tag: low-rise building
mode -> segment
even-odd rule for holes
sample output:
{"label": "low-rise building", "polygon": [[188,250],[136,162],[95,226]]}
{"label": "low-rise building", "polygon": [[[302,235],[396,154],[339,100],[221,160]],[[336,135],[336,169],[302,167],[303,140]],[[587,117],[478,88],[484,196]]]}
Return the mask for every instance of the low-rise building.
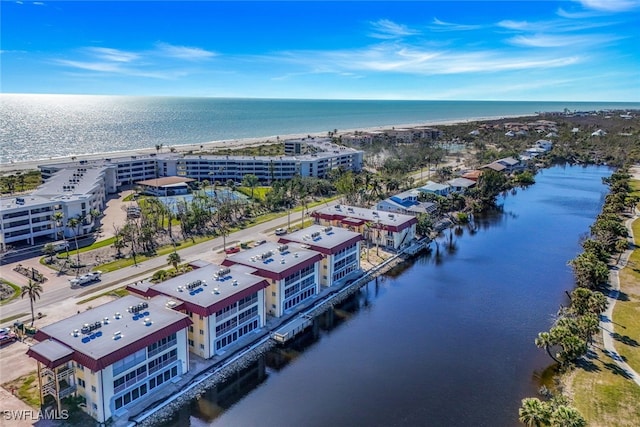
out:
{"label": "low-rise building", "polygon": [[424,186],[418,188],[417,190],[424,193],[428,193],[435,194],[441,196],[445,196],[451,191],[451,186],[448,184],[437,183],[432,181],[428,181]]}
{"label": "low-rise building", "polygon": [[192,322],[187,315],[174,310],[168,297],[160,297],[146,300],[130,295],[41,328],[34,337],[40,342],[28,348],[27,354],[37,361],[39,387],[42,401],[52,398],[60,405],[60,399],[73,394],[85,400],[85,411],[100,423],[104,423],[113,416],[126,413],[127,407],[144,399],[152,402],[157,391],[189,370],[187,331]]}
{"label": "low-rise building", "polygon": [[318,225],[342,227],[362,234],[370,243],[385,247],[391,250],[397,251],[409,245],[415,238],[417,220],[415,216],[394,213],[382,212],[370,209],[343,205],[335,205],[316,210],[311,215]]}
{"label": "low-rise building", "polygon": [[243,337],[264,327],[265,323],[265,290],[270,284],[265,278],[255,275],[256,269],[241,265],[221,266],[203,262],[199,267],[189,272],[154,285],[142,283],[130,285],[126,288],[132,292],[147,296],[165,295],[177,302],[175,309],[187,314],[193,323],[188,330],[189,351],[203,358],[210,358],[217,354],[223,354],[225,350]]}
{"label": "low-rise building", "polygon": [[222,265],[228,267],[238,264],[252,268],[256,270],[254,274],[268,280],[269,286],[266,291],[266,308],[267,314],[277,317],[296,310],[301,304],[318,294],[320,287],[320,262],[322,258],[322,254],[298,244],[277,244],[270,241],[262,245],[240,252],[230,256],[223,261]]}
{"label": "low-rise building", "polygon": [[472,180],[464,178],[453,178],[455,179],[448,180],[446,184],[449,184],[451,188],[451,192],[464,193],[470,188],[474,187],[476,184],[476,182]]}
{"label": "low-rise building", "polygon": [[437,206],[431,202],[418,202],[419,190],[409,190],[390,197],[377,203],[374,208],[375,209],[381,211],[404,214],[407,215],[432,214],[436,212]]}
{"label": "low-rise building", "polygon": [[360,258],[360,243],[363,239],[362,234],[339,227],[313,225],[304,229],[280,237],[279,242],[284,244],[297,243],[324,255],[320,263],[320,285],[326,287],[339,285],[348,280],[361,275]]}

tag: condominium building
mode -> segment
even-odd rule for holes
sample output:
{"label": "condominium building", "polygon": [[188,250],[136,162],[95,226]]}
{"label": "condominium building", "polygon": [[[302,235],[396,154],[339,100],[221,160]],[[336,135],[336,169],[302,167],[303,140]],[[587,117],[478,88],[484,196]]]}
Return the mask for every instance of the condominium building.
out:
{"label": "condominium building", "polygon": [[362,234],[370,243],[382,246],[392,250],[397,251],[409,245],[415,238],[417,220],[415,216],[385,212],[364,208],[341,205],[335,205],[316,210],[311,215],[318,225],[343,227]]}
{"label": "condominium building", "polygon": [[360,265],[360,243],[363,239],[362,234],[342,228],[327,226],[313,225],[304,229],[280,237],[279,242],[283,244],[296,243],[324,255],[320,263],[320,283],[322,287],[336,286],[354,278],[359,277],[362,273]]}
{"label": "condominium building", "polygon": [[39,387],[42,401],[53,398],[60,409],[60,399],[73,394],[83,398],[85,411],[100,423],[104,423],[114,415],[124,415],[128,407],[144,399],[153,401],[155,393],[188,371],[189,365],[187,330],[192,323],[188,316],[173,309],[172,301],[166,297],[158,297],[146,300],[130,295],[41,328],[35,337],[39,342],[28,349],[27,354],[37,361]]}
{"label": "condominium building", "polygon": [[269,242],[256,247],[230,256],[223,261],[223,266],[243,265],[255,269],[258,276],[268,279],[269,285],[266,291],[266,310],[269,315],[279,317],[289,312],[295,311],[298,306],[319,293],[320,287],[320,262],[322,258],[322,254],[298,244],[278,244]]}
{"label": "condominium building", "polygon": [[[7,245],[25,243],[33,245],[38,240],[55,240],[87,234],[97,228],[96,217],[91,214],[95,212],[102,212],[105,208],[107,188],[107,169],[98,167],[76,167],[58,171],[31,193],[26,195],[0,198],[0,249],[6,250]],[[68,221],[73,218],[78,220],[78,226],[68,227]],[[54,218],[55,213],[60,213],[63,219],[59,220]]]}
{"label": "condominium building", "polygon": [[188,345],[191,352],[203,358],[210,358],[217,354],[223,354],[227,348],[243,337],[264,327],[265,323],[265,289],[270,285],[267,280],[254,274],[257,269],[241,265],[221,266],[202,262],[200,267],[179,276],[154,285],[148,283],[134,284],[127,287],[129,291],[149,297],[164,295],[177,302],[173,309],[186,313],[193,323],[188,330]]}

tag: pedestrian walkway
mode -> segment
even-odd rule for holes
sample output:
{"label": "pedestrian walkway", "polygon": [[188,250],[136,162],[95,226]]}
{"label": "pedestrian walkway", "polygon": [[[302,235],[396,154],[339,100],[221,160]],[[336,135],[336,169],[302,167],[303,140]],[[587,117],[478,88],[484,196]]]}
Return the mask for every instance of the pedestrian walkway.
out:
{"label": "pedestrian walkway", "polygon": [[631,254],[635,248],[635,241],[632,227],[632,223],[640,217],[637,209],[635,209],[634,216],[626,221],[625,225],[629,232],[632,245],[632,247],[623,253],[617,265],[610,273],[610,279],[611,289],[607,297],[609,302],[608,307],[602,315],[600,325],[603,331],[603,343],[605,351],[624,372],[626,372],[635,383],[640,386],[640,375],[630,366],[624,361],[623,357],[619,355],[615,348],[614,340],[615,332],[615,324],[613,321],[613,313],[616,302],[619,298],[620,292],[620,288],[619,271],[626,267],[628,261]]}

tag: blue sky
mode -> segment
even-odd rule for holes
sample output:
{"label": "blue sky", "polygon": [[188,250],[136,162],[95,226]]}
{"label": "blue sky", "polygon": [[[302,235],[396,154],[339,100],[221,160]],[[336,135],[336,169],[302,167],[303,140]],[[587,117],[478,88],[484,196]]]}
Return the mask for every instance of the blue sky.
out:
{"label": "blue sky", "polygon": [[640,0],[497,1],[329,2],[209,2],[7,1],[1,1],[1,89],[3,93],[48,93],[333,99],[640,101]]}

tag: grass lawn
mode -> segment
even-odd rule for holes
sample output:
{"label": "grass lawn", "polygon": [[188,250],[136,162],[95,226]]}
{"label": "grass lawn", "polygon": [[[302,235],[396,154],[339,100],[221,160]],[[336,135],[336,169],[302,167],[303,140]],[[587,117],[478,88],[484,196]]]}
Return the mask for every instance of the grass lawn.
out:
{"label": "grass lawn", "polygon": [[573,399],[573,404],[585,418],[590,426],[605,426],[632,427],[640,425],[640,388],[632,381],[624,377],[615,363],[610,357],[598,350],[594,354],[598,356],[584,367],[577,368],[564,376],[565,393]]}
{"label": "grass lawn", "polygon": [[128,291],[124,288],[119,288],[114,290],[102,293],[102,294],[97,295],[87,298],[76,303],[78,305],[80,305],[91,301],[104,296],[113,296],[119,298],[129,295],[129,291]]}
{"label": "grass lawn", "polygon": [[1,301],[0,304],[1,305],[5,304],[11,301],[17,297],[19,296],[21,288],[18,286],[4,279],[1,280],[1,281],[12,288],[14,290],[14,294],[10,297]]}
{"label": "grass lawn", "polygon": [[38,409],[40,406],[40,399],[38,387],[37,372],[33,372],[25,376],[4,384],[3,387],[10,392],[14,390],[17,397],[31,406]]}
{"label": "grass lawn", "polygon": [[[253,197],[255,201],[263,202],[266,198],[266,194],[272,190],[272,187],[268,186],[262,186],[258,187],[253,187]],[[252,188],[248,187],[241,186],[236,188],[236,190],[245,195],[251,198]]]}
{"label": "grass lawn", "polygon": [[[622,326],[616,326],[616,332],[619,334],[615,343],[616,349],[626,360],[629,365],[636,371],[640,371],[640,322],[636,319],[640,319],[640,250],[636,249],[631,255],[626,266],[619,274],[621,291],[623,298],[617,301],[614,310],[613,317],[613,321]],[[636,246],[640,245],[640,218],[633,222],[632,227]]]}

